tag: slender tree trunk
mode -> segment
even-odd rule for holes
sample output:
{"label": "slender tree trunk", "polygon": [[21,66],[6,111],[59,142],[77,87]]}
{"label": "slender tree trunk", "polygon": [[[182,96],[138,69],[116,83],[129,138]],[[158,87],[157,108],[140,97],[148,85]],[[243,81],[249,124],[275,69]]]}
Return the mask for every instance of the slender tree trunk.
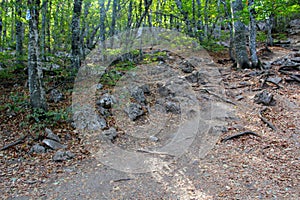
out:
{"label": "slender tree trunk", "polygon": [[127,29],[130,29],[132,25],[132,10],[133,12],[132,7],[132,0],[130,0],[128,7],[128,14],[127,25]]}
{"label": "slender tree trunk", "polygon": [[199,29],[198,37],[200,42],[204,41],[203,40],[203,31],[202,33],[203,27],[202,17],[201,15],[202,5],[201,0],[197,0],[197,5],[198,9],[196,10],[198,10],[197,15],[198,20],[197,23],[197,32]]}
{"label": "slender tree trunk", "polygon": [[204,11],[204,37],[207,38],[208,36],[208,27],[209,29],[208,24],[208,8],[209,0],[205,0]]}
{"label": "slender tree trunk", "polygon": [[21,7],[22,3],[22,0],[16,0],[16,15],[17,13],[16,22],[16,51],[17,63],[18,65],[22,65],[23,64],[22,60],[23,50],[23,24],[21,20],[22,15],[22,11]]}
{"label": "slender tree trunk", "polygon": [[269,46],[273,46],[272,30],[273,26],[274,16],[271,14],[266,20],[267,36],[267,45]]}
{"label": "slender tree trunk", "polygon": [[[2,10],[4,7],[4,1],[2,1],[0,5],[1,5],[0,12],[0,52],[4,51],[3,50],[2,36],[3,26],[2,14]],[[1,66],[1,61],[0,64]]]}
{"label": "slender tree trunk", "polygon": [[2,3],[3,7],[1,8],[3,9],[5,14],[4,15],[4,19],[2,21],[2,42],[1,40],[2,44],[2,50],[4,51],[6,46],[7,29],[7,22],[6,18],[8,11],[8,6],[5,4],[7,3],[6,0],[3,0]]}
{"label": "slender tree trunk", "polygon": [[237,1],[233,2],[233,7],[234,27],[233,31],[234,35],[234,39],[235,55],[235,59],[237,66],[237,68],[250,68],[250,63],[247,52],[246,45],[246,38],[245,25],[240,21],[238,17],[239,13],[240,12],[244,9],[243,8],[242,0],[235,0]]}
{"label": "slender tree trunk", "polygon": [[[144,11],[140,16],[140,17],[137,22],[136,27],[137,28],[139,28],[141,25],[144,19],[147,15],[149,11],[149,9],[152,3],[152,0],[145,0],[145,6]],[[141,10],[141,5],[140,7],[140,12]]]}
{"label": "slender tree trunk", "polygon": [[[226,17],[228,20],[229,21],[227,25],[228,25],[229,30],[230,34],[229,47],[229,56],[231,60],[235,60],[234,51],[234,44],[233,40],[234,42],[233,33],[233,15],[231,15],[228,11],[228,9],[226,1],[224,1],[223,3],[222,1],[224,8]],[[232,10],[232,6],[231,3],[229,7],[231,8],[231,10]],[[233,11],[230,11],[232,12],[233,12]]]}
{"label": "slender tree trunk", "polygon": [[41,56],[42,64],[43,66],[45,61],[46,63],[46,57],[45,53],[46,49],[46,26],[47,18],[48,4],[48,0],[43,0],[42,5],[42,19],[41,36]]}
{"label": "slender tree trunk", "polygon": [[259,64],[259,63],[256,51],[256,28],[255,11],[253,6],[254,4],[254,0],[249,0],[248,3],[250,19],[250,33],[249,40],[250,50],[252,66],[253,68],[257,68]]}
{"label": "slender tree trunk", "polygon": [[104,2],[104,0],[99,0],[100,12],[100,38],[102,54],[102,60],[105,61],[106,61],[106,56],[104,51],[106,50],[105,39],[105,32],[106,34],[105,28],[105,24],[106,12]]}
{"label": "slender tree trunk", "polygon": [[[88,39],[89,33],[88,35],[89,29],[89,25],[86,21],[86,18],[87,20],[89,14],[89,10],[91,6],[91,2],[85,2],[84,5],[84,16],[82,22],[82,26],[80,34],[80,54],[82,59],[85,59],[86,55],[86,51],[85,50],[88,45],[89,37]],[[86,42],[85,44],[85,40],[86,38]]]}
{"label": "slender tree trunk", "polygon": [[38,22],[39,16],[39,12],[40,0],[28,0],[28,6],[30,10],[29,29],[28,55],[28,72],[30,97],[30,101],[32,108],[47,110],[47,105],[45,96],[45,92],[43,86],[42,77],[43,79],[42,70],[40,64],[40,60],[39,55],[40,57],[39,45]]}
{"label": "slender tree trunk", "polygon": [[111,47],[113,47],[114,41],[114,37],[113,37],[115,33],[116,20],[117,14],[117,8],[118,2],[117,0],[113,0],[112,14],[112,18],[110,30],[110,34],[111,38],[110,39],[110,43]]}
{"label": "slender tree trunk", "polygon": [[63,12],[62,11],[61,6],[61,2],[58,2],[55,9],[54,20],[54,24],[53,35],[52,33],[54,42],[53,49],[54,53],[55,51],[59,50],[59,46],[61,43],[60,39],[59,35],[60,37],[59,26],[59,13]]}
{"label": "slender tree trunk", "polygon": [[48,13],[47,20],[47,24],[46,22],[47,27],[46,27],[47,43],[47,52],[49,52],[50,54],[51,50],[51,24],[50,26],[51,22],[50,24],[51,18],[50,20],[50,15],[52,12],[52,2],[53,1],[49,0],[49,11],[46,13]]}
{"label": "slender tree trunk", "polygon": [[80,18],[82,6],[82,0],[74,0],[73,14],[72,21],[72,27],[71,25],[72,31],[72,36],[71,55],[71,65],[73,69],[79,69],[79,68],[81,64],[80,45]]}

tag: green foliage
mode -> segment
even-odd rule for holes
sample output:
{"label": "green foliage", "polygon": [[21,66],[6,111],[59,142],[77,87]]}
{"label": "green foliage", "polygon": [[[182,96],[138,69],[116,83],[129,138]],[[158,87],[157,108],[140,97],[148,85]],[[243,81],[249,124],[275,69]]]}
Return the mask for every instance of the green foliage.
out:
{"label": "green foliage", "polygon": [[257,34],[257,38],[256,36],[257,41],[262,42],[266,42],[267,40],[267,34],[266,33],[262,31],[258,31]]}
{"label": "green foliage", "polygon": [[31,113],[26,116],[27,122],[28,124],[32,123],[32,128],[31,126],[32,131],[36,132],[37,131],[42,130],[46,127],[52,126],[59,122],[63,121],[67,121],[69,119],[70,113],[71,113],[69,109],[57,109],[53,110],[45,111],[42,109],[33,109]]}
{"label": "green foliage", "polygon": [[14,112],[24,112],[27,110],[24,108],[27,108],[29,104],[28,101],[28,96],[26,96],[22,93],[16,92],[18,93],[11,93],[11,95],[9,97],[9,102],[4,105],[6,106],[3,106],[3,109],[5,109],[9,112],[13,111]]}
{"label": "green foliage", "polygon": [[103,75],[100,80],[100,83],[104,85],[111,86],[115,86],[117,82],[122,76],[119,72],[115,70],[112,70],[108,72]]}
{"label": "green foliage", "polygon": [[217,43],[218,42],[213,39],[205,39],[201,44],[204,48],[210,51],[217,52],[222,51],[226,48],[225,47]]}

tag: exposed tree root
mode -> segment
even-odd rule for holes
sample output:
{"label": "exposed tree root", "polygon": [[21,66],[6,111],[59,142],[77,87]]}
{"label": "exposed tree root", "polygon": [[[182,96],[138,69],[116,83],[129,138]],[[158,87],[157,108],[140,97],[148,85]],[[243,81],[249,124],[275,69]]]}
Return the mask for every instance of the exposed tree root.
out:
{"label": "exposed tree root", "polygon": [[6,145],[0,149],[0,151],[2,151],[12,147],[19,144],[24,143],[26,138],[27,138],[28,135],[26,135],[20,138],[14,142],[10,143],[11,144]]}
{"label": "exposed tree root", "polygon": [[276,131],[277,129],[272,123],[265,118],[263,116],[263,112],[266,111],[267,108],[265,108],[259,112],[259,118],[271,128],[272,130]]}
{"label": "exposed tree root", "polygon": [[221,140],[221,142],[225,142],[232,139],[238,138],[245,135],[253,135],[258,137],[262,137],[261,136],[254,132],[250,131],[244,131],[246,132],[239,133],[231,136],[225,137],[225,138]]}

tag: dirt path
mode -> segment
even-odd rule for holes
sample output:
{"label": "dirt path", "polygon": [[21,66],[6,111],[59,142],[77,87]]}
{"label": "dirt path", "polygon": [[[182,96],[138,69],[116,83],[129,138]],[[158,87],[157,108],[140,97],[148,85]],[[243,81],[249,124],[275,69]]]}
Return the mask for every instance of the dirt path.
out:
{"label": "dirt path", "polygon": [[[226,66],[217,66],[205,53],[200,56],[190,56],[189,60],[197,69],[203,80],[190,84],[190,88],[198,102],[199,114],[197,124],[193,123],[190,130],[187,122],[186,129],[180,129],[183,135],[167,132],[162,134],[169,134],[166,141],[162,139],[161,143],[132,143],[124,148],[131,151],[142,148],[136,144],[143,145],[144,152],[134,152],[135,159],[143,158],[139,171],[134,168],[126,170],[126,167],[136,167],[138,162],[134,162],[126,157],[119,156],[119,159],[111,160],[104,160],[98,154],[104,151],[107,156],[114,154],[111,147],[122,145],[122,140],[104,148],[97,143],[95,137],[89,138],[85,144],[92,155],[82,161],[67,167],[62,165],[61,170],[41,184],[40,188],[36,187],[19,196],[15,195],[12,199],[198,199],[299,199],[300,171],[300,141],[300,117],[299,84],[286,81],[287,77],[278,72],[278,66],[272,67],[270,74],[274,77],[279,77],[283,79],[278,88],[271,84],[265,85],[263,89],[273,94],[276,101],[276,106],[264,106],[253,103],[254,96],[262,90],[261,85],[265,77],[257,70],[234,71]],[[266,61],[271,62],[291,52],[285,49],[275,47],[271,49],[274,53],[266,56]],[[221,143],[221,139],[245,131],[252,131],[261,136],[247,135]],[[265,108],[264,117],[274,125],[277,130],[273,130],[260,119],[259,112]],[[169,141],[174,141],[186,148],[174,149],[167,145]],[[168,146],[157,151],[149,150],[149,145],[156,146],[163,145]],[[122,164],[118,168],[106,161]],[[182,61],[176,61],[171,59],[175,67]],[[126,162],[133,164],[126,166]],[[195,135],[191,134],[196,129]],[[143,161],[152,161],[147,163]]]}
{"label": "dirt path", "polygon": [[[208,79],[206,84],[194,86],[201,110],[201,116],[197,135],[194,139],[192,144],[182,156],[173,158],[166,156],[161,156],[157,167],[146,173],[122,172],[102,164],[96,156],[70,176],[64,176],[53,183],[55,187],[47,188],[46,198],[55,199],[299,199],[299,177],[300,173],[299,166],[299,110],[300,104],[299,99],[299,85],[283,84],[283,89],[273,91],[272,87],[267,88],[275,94],[276,106],[270,108],[267,117],[275,124],[278,130],[274,132],[259,119],[258,112],[264,107],[253,103],[253,97],[257,92],[254,87],[261,81],[256,77],[247,78],[243,75],[252,71],[240,72],[234,72],[223,67],[219,69],[210,63],[201,69]],[[257,137],[249,135],[223,143],[219,139],[248,130],[253,131],[262,137]],[[223,90],[227,87],[237,85],[242,82],[250,82],[252,86]],[[281,48],[271,59],[276,59],[287,53]],[[234,98],[241,94],[244,100],[238,101]],[[223,132],[226,128],[227,132]]]}

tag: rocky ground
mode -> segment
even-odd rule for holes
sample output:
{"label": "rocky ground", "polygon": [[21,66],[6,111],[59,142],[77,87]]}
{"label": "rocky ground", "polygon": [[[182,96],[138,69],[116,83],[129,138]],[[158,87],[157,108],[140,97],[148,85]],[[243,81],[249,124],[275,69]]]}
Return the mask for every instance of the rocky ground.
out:
{"label": "rocky ground", "polygon": [[[299,47],[295,45],[288,48],[279,47],[261,48],[258,53],[266,69],[238,70],[232,69],[225,52],[192,55],[187,59],[170,52],[164,52],[137,65],[133,74],[122,75],[118,81],[119,85],[110,86],[104,80],[98,88],[97,97],[93,101],[97,109],[97,123],[90,125],[105,129],[101,134],[94,132],[88,135],[73,128],[70,123],[59,121],[48,128],[53,131],[41,131],[39,138],[35,138],[30,125],[20,127],[20,123],[26,120],[26,104],[21,112],[12,108],[1,109],[1,135],[2,147],[20,139],[19,143],[0,152],[0,191],[3,199],[299,199],[300,171],[300,123],[299,67],[300,59]],[[23,88],[24,83],[21,77],[19,81],[14,80],[2,82],[1,87],[2,102],[15,102],[19,100],[10,98],[10,92],[26,93]],[[71,103],[71,92],[64,92],[64,99],[50,105],[56,107],[68,107]],[[293,36],[293,44],[299,43],[299,37]],[[127,96],[123,102],[120,98],[120,94]],[[153,49],[145,54],[153,55]],[[29,136],[22,138],[29,132]],[[122,91],[126,85],[126,91]]]}

